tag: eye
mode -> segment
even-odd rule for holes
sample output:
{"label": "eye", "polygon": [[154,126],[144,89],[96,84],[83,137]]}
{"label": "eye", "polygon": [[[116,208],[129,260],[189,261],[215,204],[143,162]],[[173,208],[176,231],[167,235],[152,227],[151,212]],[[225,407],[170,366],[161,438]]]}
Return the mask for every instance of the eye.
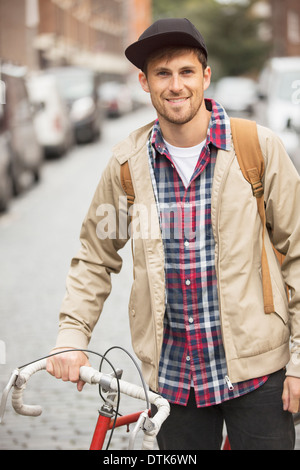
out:
{"label": "eye", "polygon": [[163,77],[170,75],[169,74],[167,71],[163,70],[159,71],[158,70],[157,75]]}
{"label": "eye", "polygon": [[182,74],[185,75],[190,75],[194,73],[192,69],[186,69],[182,71]]}

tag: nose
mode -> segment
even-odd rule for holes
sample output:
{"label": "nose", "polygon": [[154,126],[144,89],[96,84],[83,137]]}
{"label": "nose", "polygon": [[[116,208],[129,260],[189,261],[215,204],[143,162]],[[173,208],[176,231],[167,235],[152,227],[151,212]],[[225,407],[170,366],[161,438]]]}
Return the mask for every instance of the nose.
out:
{"label": "nose", "polygon": [[170,91],[174,92],[172,93],[177,93],[181,91],[183,87],[183,82],[179,74],[173,74],[170,80],[169,87]]}

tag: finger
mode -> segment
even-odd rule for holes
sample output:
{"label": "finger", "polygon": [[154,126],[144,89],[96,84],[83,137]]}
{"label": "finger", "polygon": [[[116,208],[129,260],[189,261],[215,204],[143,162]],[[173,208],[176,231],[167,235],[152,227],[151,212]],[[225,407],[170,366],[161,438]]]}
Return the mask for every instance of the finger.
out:
{"label": "finger", "polygon": [[67,364],[63,364],[63,366],[61,370],[61,379],[64,381],[68,381],[70,380],[69,375],[69,368]]}
{"label": "finger", "polygon": [[56,378],[61,378],[61,371],[59,365],[55,362],[50,359],[48,359],[46,365],[46,370],[52,375]]}
{"label": "finger", "polygon": [[283,391],[282,396],[283,408],[285,411],[288,410],[289,406],[289,389],[286,382],[284,382]]}
{"label": "finger", "polygon": [[46,368],[47,372],[51,374],[52,375],[54,375],[54,370],[52,362],[50,359],[47,359],[46,364]]}
{"label": "finger", "polygon": [[85,384],[85,382],[81,380],[79,380],[77,384],[77,389],[80,393],[81,392]]}
{"label": "finger", "polygon": [[57,379],[61,379],[62,375],[62,373],[61,368],[59,363],[54,362],[53,364],[54,366],[54,375]]}
{"label": "finger", "polygon": [[79,367],[77,366],[71,366],[69,370],[69,380],[74,383],[76,383],[78,382],[80,378],[79,373]]}
{"label": "finger", "polygon": [[299,399],[297,398],[292,398],[294,397],[290,398],[288,407],[288,411],[292,413],[297,413],[299,409]]}

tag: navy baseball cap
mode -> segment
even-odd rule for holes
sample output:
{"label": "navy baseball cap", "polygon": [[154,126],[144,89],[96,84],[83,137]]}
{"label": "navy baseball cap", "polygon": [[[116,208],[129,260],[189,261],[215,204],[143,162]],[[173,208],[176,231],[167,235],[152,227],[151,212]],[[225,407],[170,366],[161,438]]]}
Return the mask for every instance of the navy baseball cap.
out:
{"label": "navy baseball cap", "polygon": [[180,46],[193,47],[201,49],[207,58],[207,49],[203,37],[193,24],[187,18],[169,18],[167,19],[160,19],[155,22],[148,28],[144,32],[137,41],[126,48],[125,53],[128,60],[134,64],[137,68],[142,69],[148,56],[153,52],[167,46]]}

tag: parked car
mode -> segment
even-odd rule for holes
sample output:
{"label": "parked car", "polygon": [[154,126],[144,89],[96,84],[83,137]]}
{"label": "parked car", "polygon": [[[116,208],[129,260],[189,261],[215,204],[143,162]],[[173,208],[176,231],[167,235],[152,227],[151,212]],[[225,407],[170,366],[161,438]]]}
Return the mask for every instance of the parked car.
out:
{"label": "parked car", "polygon": [[11,169],[14,193],[17,194],[24,190],[34,181],[38,181],[40,177],[40,172],[43,162],[43,154],[42,149],[38,142],[34,128],[32,108],[29,100],[25,81],[26,71],[23,67],[19,67],[3,64],[1,68],[1,79],[5,85],[5,101],[3,117],[3,124],[4,128],[9,134],[9,144],[11,151]]}
{"label": "parked car", "polygon": [[27,81],[27,87],[31,103],[35,109],[34,118],[34,123],[38,141],[45,151],[45,155],[61,155],[67,151],[71,146],[73,141],[73,132],[67,107],[59,92],[57,82],[54,76],[47,75],[40,73],[29,77]]}
{"label": "parked car", "polygon": [[150,94],[145,92],[142,88],[140,83],[139,82],[137,74],[133,74],[129,79],[127,83],[131,97],[132,103],[132,109],[134,110],[138,109],[142,107],[151,106],[151,101]]}
{"label": "parked car", "polygon": [[300,99],[300,57],[285,57],[281,58],[274,58],[269,61],[261,72],[258,89],[259,99],[256,110],[256,120],[261,124],[273,130],[282,140],[292,160],[299,158],[300,138],[300,115],[299,111]]}
{"label": "parked car", "polygon": [[213,91],[215,100],[225,107],[227,112],[232,115],[247,115],[251,116],[254,110],[257,99],[257,85],[255,81],[249,78],[243,77],[223,77],[217,82]]}
{"label": "parked car", "polygon": [[131,112],[133,109],[133,104],[131,94],[128,86],[126,85],[115,81],[111,81],[102,84],[98,89],[98,94],[99,96],[107,116],[110,117],[118,117],[124,114]]}
{"label": "parked car", "polygon": [[101,135],[102,119],[101,107],[97,93],[97,73],[87,68],[75,67],[58,67],[47,69],[46,73],[54,76],[57,80],[59,90],[69,109],[69,114],[73,128],[76,142],[89,142],[93,141]]}
{"label": "parked car", "polygon": [[[0,212],[6,211],[13,193],[12,189],[11,160],[11,154],[9,148],[9,135],[7,131],[4,126],[4,107],[5,103],[0,100]],[[4,85],[0,80],[0,96],[3,97],[5,96]]]}

